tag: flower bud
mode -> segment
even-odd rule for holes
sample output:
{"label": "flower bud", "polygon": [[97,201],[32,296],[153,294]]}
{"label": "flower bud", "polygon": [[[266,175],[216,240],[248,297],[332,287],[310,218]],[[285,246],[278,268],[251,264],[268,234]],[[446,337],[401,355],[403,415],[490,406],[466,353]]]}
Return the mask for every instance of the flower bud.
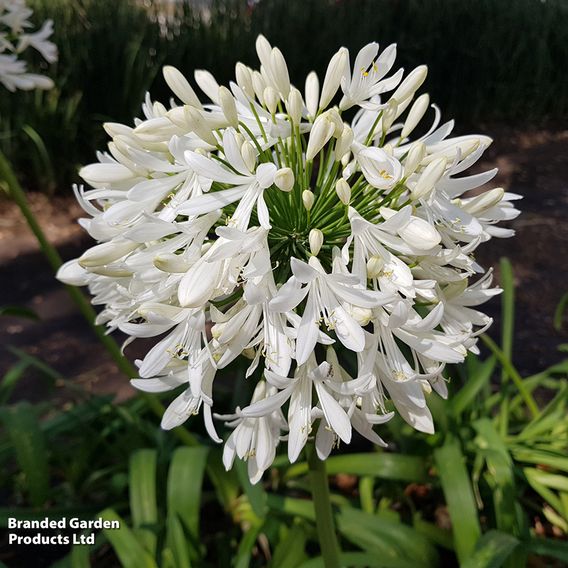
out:
{"label": "flower bud", "polygon": [[200,138],[204,141],[214,146],[218,143],[210,127],[200,111],[190,106],[184,107],[185,116],[191,130]]}
{"label": "flower bud", "polygon": [[286,104],[286,106],[291,122],[296,125],[300,124],[302,116],[303,104],[301,93],[294,87],[292,87],[289,94]]}
{"label": "flower bud", "polygon": [[426,78],[429,69],[424,65],[420,65],[412,71],[398,87],[391,97],[400,102],[404,101],[408,98],[413,96],[417,89],[422,85]]}
{"label": "flower bud", "polygon": [[322,114],[316,118],[309,136],[308,145],[306,153],[306,159],[310,161],[314,159],[317,154],[333,136],[336,128],[335,124],[330,120],[326,114]]}
{"label": "flower bud", "polygon": [[401,133],[401,138],[405,138],[410,135],[422,119],[428,108],[430,100],[429,94],[424,94],[419,97],[416,100],[413,104],[408,114]]}
{"label": "flower bud", "polygon": [[278,94],[274,88],[269,86],[264,89],[263,94],[264,103],[267,108],[272,115],[275,114],[279,100]]}
{"label": "flower bud", "polygon": [[304,206],[307,211],[310,211],[312,208],[314,203],[315,197],[312,191],[308,190],[304,190],[302,194],[302,199]]}
{"label": "flower bud", "polygon": [[411,192],[411,198],[416,200],[426,196],[432,191],[435,185],[443,175],[447,164],[446,158],[442,157],[430,163],[424,170]]}
{"label": "flower bud", "polygon": [[326,72],[323,84],[319,105],[319,109],[325,109],[329,104],[338,90],[347,67],[348,59],[348,50],[342,46],[329,62]]}
{"label": "flower bud", "polygon": [[236,128],[238,125],[238,115],[235,100],[230,91],[226,87],[222,86],[219,88],[219,92],[218,96],[221,108],[227,120],[230,125]]}
{"label": "flower bud", "polygon": [[317,229],[312,229],[309,234],[309,244],[312,255],[317,256],[321,249],[324,240],[324,236],[321,230]]}
{"label": "flower bud", "polygon": [[236,64],[235,72],[236,80],[237,84],[248,97],[254,98],[255,92],[253,87],[252,76],[251,70],[247,66],[240,62]]}
{"label": "flower bud", "polygon": [[267,86],[265,81],[261,74],[257,71],[253,71],[252,76],[252,83],[255,95],[261,104],[264,105],[264,100],[263,96],[265,88]]}
{"label": "flower bud", "polygon": [[319,92],[319,80],[317,74],[313,71],[307,75],[305,85],[305,89],[306,105],[309,117],[314,117],[317,113],[318,108]]}
{"label": "flower bud", "polygon": [[394,121],[397,116],[398,104],[397,100],[393,97],[388,101],[386,109],[384,109],[383,114],[381,120],[381,125],[383,134],[387,133],[391,127]]}
{"label": "flower bud", "polygon": [[274,83],[283,98],[287,98],[290,91],[290,80],[287,65],[284,56],[278,48],[273,48],[270,57],[270,69]]}
{"label": "flower bud", "polygon": [[411,145],[406,157],[404,161],[404,176],[407,177],[413,173],[417,168],[421,162],[425,155],[426,151],[425,145],[421,142],[416,142]]}
{"label": "flower bud", "polygon": [[344,178],[340,178],[336,183],[335,188],[337,194],[340,200],[343,204],[347,206],[350,202],[351,198],[351,188],[347,182]]}
{"label": "flower bud", "polygon": [[384,260],[379,256],[371,256],[367,262],[367,272],[368,278],[376,278],[381,272],[384,266]]}
{"label": "flower bud", "polygon": [[280,190],[285,192],[289,192],[293,189],[295,180],[293,171],[289,167],[285,167],[278,170],[275,175],[274,179],[274,183]]}
{"label": "flower bud", "polygon": [[241,149],[241,154],[246,166],[251,173],[255,171],[256,162],[257,158],[255,149],[254,149],[252,144],[247,141],[242,144]]}
{"label": "flower bud", "polygon": [[460,207],[470,214],[475,215],[485,211],[497,205],[503,198],[505,192],[503,188],[494,188],[483,193],[475,197],[466,202],[461,203]]}
{"label": "flower bud", "polygon": [[346,123],[340,136],[337,141],[335,148],[335,159],[338,161],[342,159],[349,151],[354,139],[354,134],[352,130]]}
{"label": "flower bud", "polygon": [[165,66],[163,69],[163,75],[166,82],[174,94],[184,103],[193,107],[200,109],[203,108],[195,92],[181,72],[172,66]]}
{"label": "flower bud", "polygon": [[163,254],[155,257],[153,263],[155,267],[164,272],[171,273],[185,273],[190,268],[190,264],[180,255],[172,254]]}
{"label": "flower bud", "polygon": [[138,247],[138,243],[127,240],[111,241],[96,245],[89,249],[78,259],[79,265],[85,268],[103,266],[111,263],[121,258]]}

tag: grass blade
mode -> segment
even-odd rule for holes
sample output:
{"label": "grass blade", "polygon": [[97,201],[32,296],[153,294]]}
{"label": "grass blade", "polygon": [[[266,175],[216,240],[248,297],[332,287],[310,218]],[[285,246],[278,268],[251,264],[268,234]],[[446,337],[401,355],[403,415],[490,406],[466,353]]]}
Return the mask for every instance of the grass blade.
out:
{"label": "grass blade", "polygon": [[104,520],[109,521],[118,521],[120,528],[116,529],[103,529],[104,534],[112,546],[123,568],[158,568],[155,562],[136,537],[132,530],[127,525],[125,521],[112,509],[106,509],[100,513],[100,517]]}
{"label": "grass blade", "polygon": [[131,456],[129,466],[130,480],[130,508],[136,536],[141,541],[148,552],[154,557],[156,553],[157,537],[155,532],[158,519],[158,512],[156,498],[156,470],[157,454],[156,450],[145,449],[134,452]]}
{"label": "grass blade", "polygon": [[[369,454],[347,454],[330,457],[326,461],[326,468],[329,475],[343,473],[362,476],[369,476],[383,479],[407,481],[421,483],[429,480],[426,463],[421,457],[405,455],[390,454],[381,452]],[[292,466],[286,471],[285,478],[289,479],[308,473],[308,463],[300,463]]]}
{"label": "grass blade", "polygon": [[453,438],[448,438],[443,446],[434,452],[435,461],[446,500],[452,523],[455,547],[460,562],[464,562],[472,554],[476,544],[480,537],[481,531],[473,492],[469,475],[465,466],[465,459],[458,441]]}
{"label": "grass blade", "polygon": [[512,536],[498,531],[489,531],[480,538],[473,554],[461,564],[462,568],[500,568],[519,544],[519,540]]}
{"label": "grass blade", "polygon": [[43,505],[49,496],[49,472],[45,439],[32,407],[29,403],[24,402],[9,408],[2,409],[1,416],[15,451],[19,466],[24,476],[31,504],[35,507]]}

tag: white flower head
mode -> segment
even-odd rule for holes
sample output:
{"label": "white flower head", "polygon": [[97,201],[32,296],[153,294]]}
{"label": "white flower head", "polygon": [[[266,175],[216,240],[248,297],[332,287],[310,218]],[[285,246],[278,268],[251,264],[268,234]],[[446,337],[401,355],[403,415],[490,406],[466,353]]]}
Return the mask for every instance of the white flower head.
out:
{"label": "white flower head", "polygon": [[[195,71],[195,86],[176,69],[166,66],[164,76],[180,105],[169,108],[146,97],[141,118],[132,125],[106,124],[111,139],[107,151],[79,172],[88,187],[74,189],[87,217],[80,222],[97,244],[59,270],[58,278],[68,284],[89,286],[95,304],[104,306],[96,321],[128,335],[127,343],[139,337],[158,339],[138,364],[139,376],[131,384],[150,393],[180,389],[164,415],[163,428],[174,428],[194,414],[202,414],[212,440],[221,441],[214,427],[213,416],[234,428],[225,443],[224,463],[229,469],[236,458],[247,460],[250,479],[257,483],[274,460],[280,441],[287,441],[289,461],[296,461],[310,437],[314,438],[318,455],[324,460],[338,444],[349,444],[355,432],[382,447],[386,444],[374,429],[397,413],[417,430],[433,432],[434,426],[427,402],[432,395],[448,396],[443,373],[445,365],[462,361],[468,351],[476,352],[477,337],[491,322],[478,306],[499,292],[471,254],[490,238],[511,236],[511,230],[497,225],[516,217],[515,196],[498,187],[472,196],[467,192],[491,181],[496,170],[469,175],[463,173],[479,159],[491,140],[481,135],[450,137],[453,121],[440,125],[440,112],[425,95],[415,96],[427,73],[423,65],[404,77],[402,69],[392,74],[396,53],[394,44],[381,52],[374,42],[360,50],[351,69],[348,49],[342,48],[333,56],[321,84],[315,72],[309,73],[303,92],[291,83],[283,54],[260,35],[256,44],[260,65],[257,70],[237,63],[236,81],[221,87],[208,71]],[[251,404],[216,415],[216,373],[241,357],[248,360],[247,378],[254,386]],[[49,59],[53,54],[45,43],[50,28],[47,24],[38,34],[23,36],[20,45],[34,46]],[[342,361],[349,350],[357,361],[357,375],[346,374]],[[3,23],[19,31],[28,16],[6,18]],[[409,138],[423,118],[433,121],[415,141]],[[346,121],[344,110],[359,107],[350,124]],[[197,87],[207,96],[199,100]]]}

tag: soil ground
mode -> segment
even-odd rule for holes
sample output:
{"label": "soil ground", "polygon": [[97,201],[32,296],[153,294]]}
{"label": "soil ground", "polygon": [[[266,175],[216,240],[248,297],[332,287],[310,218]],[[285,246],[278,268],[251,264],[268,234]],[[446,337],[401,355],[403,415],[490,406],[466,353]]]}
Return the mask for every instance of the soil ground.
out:
{"label": "soil ground", "polygon": [[[513,239],[495,240],[479,249],[478,259],[484,267],[495,265],[497,282],[499,278],[498,263],[500,257],[507,256],[515,267],[516,313],[514,360],[522,375],[537,372],[561,359],[557,346],[568,341],[565,324],[563,333],[554,330],[552,322],[554,310],[568,286],[568,131],[534,130],[522,132],[506,127],[486,127],[478,130],[494,137],[494,143],[477,169],[499,168],[499,174],[492,186],[499,185],[524,197],[520,204],[523,214],[510,225],[518,232]],[[5,200],[0,202],[0,306],[13,305],[30,307],[39,317],[39,321],[3,316],[0,322],[0,377],[18,360],[9,347],[21,349],[45,362],[74,383],[99,393],[115,393],[118,400],[132,396],[133,390],[101,347],[69,298],[63,286],[55,278],[15,205]],[[79,255],[91,242],[75,222],[82,213],[71,195],[50,198],[41,194],[29,194],[31,206],[51,242],[55,244],[65,260]],[[16,397],[36,401],[46,397],[48,386],[31,372],[19,383]],[[500,304],[498,300],[493,300],[485,308],[496,320],[490,333],[498,339]],[[144,345],[127,348],[127,355],[133,358],[145,352]]]}

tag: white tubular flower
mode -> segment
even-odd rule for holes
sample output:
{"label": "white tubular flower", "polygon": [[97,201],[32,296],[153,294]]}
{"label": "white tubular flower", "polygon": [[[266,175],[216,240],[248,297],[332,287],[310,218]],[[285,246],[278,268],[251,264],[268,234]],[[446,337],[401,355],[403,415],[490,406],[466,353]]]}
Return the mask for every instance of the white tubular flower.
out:
{"label": "white tubular flower", "polygon": [[[145,97],[142,117],[129,126],[113,123],[104,126],[111,139],[107,151],[79,172],[87,186],[73,188],[86,217],[80,223],[96,242],[83,255],[62,265],[57,278],[71,285],[88,286],[95,304],[103,306],[95,322],[126,334],[126,345],[137,338],[154,338],[153,345],[137,363],[138,375],[131,384],[147,392],[177,391],[161,422],[165,429],[174,428],[196,413],[202,414],[211,439],[222,442],[213,424],[215,374],[240,358],[248,359],[246,376],[255,386],[251,403],[216,416],[233,429],[226,442],[222,460],[229,469],[237,458],[247,461],[250,479],[256,484],[274,460],[280,440],[288,439],[288,459],[296,461],[311,435],[322,460],[340,443],[349,444],[354,432],[381,446],[387,445],[374,429],[397,413],[417,430],[430,433],[435,427],[427,404],[431,396],[447,396],[443,370],[477,349],[477,336],[492,323],[478,306],[500,292],[472,255],[477,247],[494,237],[511,237],[513,230],[498,225],[519,215],[514,205],[519,196],[498,188],[469,193],[491,181],[497,170],[465,175],[492,141],[484,135],[451,136],[453,121],[441,123],[441,113],[426,95],[415,95],[426,76],[426,67],[418,67],[402,82],[402,70],[390,76],[396,54],[394,45],[380,53],[377,43],[362,48],[351,71],[348,51],[342,47],[332,58],[321,87],[314,71],[305,80],[305,98],[291,82],[283,55],[262,36],[257,40],[258,70],[237,63],[236,81],[221,87],[208,71],[196,71],[195,82],[209,100],[201,101],[189,81],[173,67],[163,69],[166,82],[182,105],[171,108]],[[14,52],[0,53],[0,81],[9,88],[31,88],[41,80],[29,76]],[[20,38],[28,14],[0,2],[1,23]],[[21,37],[20,46],[33,46],[50,59],[54,53],[45,42],[51,28],[48,23],[39,33]],[[350,377],[342,366],[347,349],[357,361],[357,376]],[[341,113],[353,106],[360,107],[349,124]],[[433,115],[429,128],[418,127],[430,107]],[[341,88],[339,107],[328,108]],[[395,90],[390,99],[380,99],[384,93]],[[426,132],[411,141],[414,131]]]}
{"label": "white tubular flower", "polygon": [[58,58],[57,46],[47,39],[53,34],[53,24],[52,20],[46,20],[38,31],[31,33],[24,33],[24,30],[33,27],[30,19],[34,12],[27,7],[25,0],[18,0],[10,2],[0,2],[0,84],[10,91],[39,89],[44,90],[53,88],[54,84],[50,78],[28,72],[26,62],[18,57],[30,47],[37,51],[47,63],[55,63]]}

